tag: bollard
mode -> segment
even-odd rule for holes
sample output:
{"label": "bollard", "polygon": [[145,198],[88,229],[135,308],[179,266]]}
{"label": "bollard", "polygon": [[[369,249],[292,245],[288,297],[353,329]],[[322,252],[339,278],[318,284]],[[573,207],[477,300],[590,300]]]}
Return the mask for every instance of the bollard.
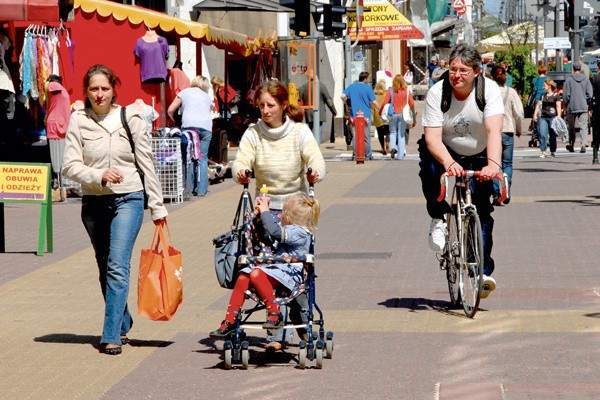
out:
{"label": "bollard", "polygon": [[355,117],[352,118],[351,121],[355,128],[354,147],[355,159],[357,164],[364,164],[366,157],[365,139],[366,119],[363,112],[360,110],[358,110]]}

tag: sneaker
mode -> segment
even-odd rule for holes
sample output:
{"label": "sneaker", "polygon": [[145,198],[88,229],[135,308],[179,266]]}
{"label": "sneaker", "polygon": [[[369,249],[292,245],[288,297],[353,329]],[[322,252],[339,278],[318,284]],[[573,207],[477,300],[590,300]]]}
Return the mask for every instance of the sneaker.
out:
{"label": "sneaker", "polygon": [[496,286],[496,282],[492,277],[485,275],[483,275],[483,283],[482,285],[480,297],[483,298],[487,298],[492,291],[495,290]]}
{"label": "sneaker", "polygon": [[434,251],[438,252],[442,252],[445,245],[445,240],[447,231],[447,227],[446,222],[442,219],[438,219],[434,218],[431,222],[429,237],[429,242],[430,248]]}
{"label": "sneaker", "polygon": [[566,149],[570,152],[574,152],[574,147],[571,145],[566,145]]}
{"label": "sneaker", "polygon": [[586,146],[582,146],[580,150],[580,153],[585,153],[586,151]]}
{"label": "sneaker", "polygon": [[542,152],[539,157],[542,158],[546,158],[546,153],[544,152]]}
{"label": "sneaker", "polygon": [[209,333],[209,337],[219,339],[225,338],[234,332],[235,332],[235,328],[234,324],[232,324],[224,320],[219,328]]}
{"label": "sneaker", "polygon": [[390,153],[391,155],[391,159],[395,159],[396,157],[397,151],[396,149],[392,149]]}
{"label": "sneaker", "polygon": [[[283,315],[280,313],[271,312],[273,313],[269,313],[269,318],[268,316],[267,320],[262,326],[263,329],[270,329],[275,330],[280,329],[284,326]],[[276,319],[272,318],[276,316]]]}

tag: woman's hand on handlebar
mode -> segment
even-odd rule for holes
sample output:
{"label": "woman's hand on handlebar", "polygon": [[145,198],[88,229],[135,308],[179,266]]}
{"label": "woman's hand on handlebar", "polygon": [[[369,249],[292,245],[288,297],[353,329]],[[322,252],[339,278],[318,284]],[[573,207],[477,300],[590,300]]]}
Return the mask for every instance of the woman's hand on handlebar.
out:
{"label": "woman's hand on handlebar", "polygon": [[307,181],[310,183],[314,183],[318,182],[319,178],[319,175],[317,170],[309,168],[309,169],[307,172]]}
{"label": "woman's hand on handlebar", "polygon": [[[252,173],[252,170],[240,170],[237,175],[237,179],[239,183],[244,184],[248,184],[250,181],[250,177]],[[246,172],[248,171],[249,173],[247,174]]]}

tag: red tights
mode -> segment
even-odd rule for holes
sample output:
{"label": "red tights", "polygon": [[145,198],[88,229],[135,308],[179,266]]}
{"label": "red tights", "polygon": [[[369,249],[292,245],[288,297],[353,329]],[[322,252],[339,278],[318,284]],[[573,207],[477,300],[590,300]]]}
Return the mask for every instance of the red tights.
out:
{"label": "red tights", "polygon": [[231,324],[234,323],[237,314],[243,305],[245,298],[245,291],[251,287],[254,287],[266,306],[268,313],[273,312],[280,313],[279,305],[275,301],[274,288],[280,285],[280,282],[266,274],[261,269],[256,268],[249,274],[242,274],[238,276],[236,283],[233,289],[225,318],[225,321]]}

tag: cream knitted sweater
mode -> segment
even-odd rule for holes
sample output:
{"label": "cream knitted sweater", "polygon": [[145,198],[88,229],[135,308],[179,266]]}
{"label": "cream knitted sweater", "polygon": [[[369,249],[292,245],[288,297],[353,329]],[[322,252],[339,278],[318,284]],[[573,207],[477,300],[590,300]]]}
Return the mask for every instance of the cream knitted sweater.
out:
{"label": "cream knitted sweater", "polygon": [[242,137],[232,169],[233,176],[237,179],[238,172],[247,169],[253,170],[256,178],[256,194],[259,195],[259,190],[264,184],[268,187],[271,200],[270,209],[282,209],[285,198],[295,194],[307,192],[305,176],[306,168],[310,167],[318,172],[320,181],[324,178],[326,171],[324,159],[310,129],[304,123],[297,123],[286,118],[283,125],[278,128],[270,128],[261,120],[256,124],[248,128]]}

